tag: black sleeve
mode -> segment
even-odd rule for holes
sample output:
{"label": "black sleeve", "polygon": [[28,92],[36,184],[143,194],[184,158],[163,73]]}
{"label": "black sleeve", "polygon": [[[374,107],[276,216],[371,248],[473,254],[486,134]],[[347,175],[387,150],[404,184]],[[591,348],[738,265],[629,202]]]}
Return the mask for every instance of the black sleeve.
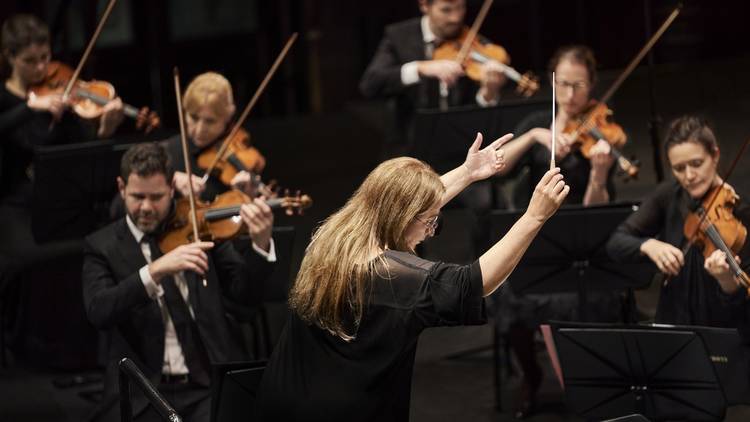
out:
{"label": "black sleeve", "polygon": [[[4,110],[0,114],[0,133],[7,133],[29,119],[35,113],[24,103],[20,103]],[[0,141],[3,141],[7,139],[5,136]]]}
{"label": "black sleeve", "polygon": [[107,258],[103,252],[91,244],[90,239],[86,239],[84,246],[84,256],[82,273],[84,306],[89,320],[95,327],[102,329],[114,326],[130,317],[133,308],[151,301],[141,280],[138,270],[123,280],[116,280],[111,269]]}
{"label": "black sleeve", "polygon": [[249,305],[261,303],[263,297],[264,284],[275,268],[275,263],[270,262],[253,250],[252,245],[240,253],[236,250],[232,241],[228,241],[220,244],[212,255],[214,259],[219,279],[222,285],[223,294],[229,299],[235,302]]}
{"label": "black sleeve", "polygon": [[415,312],[425,326],[441,326],[482,324],[486,322],[481,269],[477,260],[473,264],[461,266],[453,264],[437,263],[433,266],[428,275],[426,281],[421,287],[416,305]]}
{"label": "black sleeve", "polygon": [[399,59],[388,28],[384,36],[380,43],[372,60],[365,71],[360,81],[359,87],[362,94],[367,98],[391,96],[400,93],[405,87],[401,80],[401,68],[402,64]]}
{"label": "black sleeve", "polygon": [[650,238],[655,238],[663,229],[666,218],[666,208],[669,203],[669,185],[663,185],[642,203],[637,211],[632,214],[622,223],[618,227],[607,242],[606,248],[609,255],[615,262],[634,262],[642,259],[640,245]]}

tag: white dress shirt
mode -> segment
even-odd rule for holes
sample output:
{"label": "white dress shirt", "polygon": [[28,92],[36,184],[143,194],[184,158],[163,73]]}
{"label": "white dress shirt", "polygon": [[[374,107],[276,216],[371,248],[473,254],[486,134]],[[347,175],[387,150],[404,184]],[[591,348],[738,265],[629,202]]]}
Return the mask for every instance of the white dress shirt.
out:
{"label": "white dress shirt", "polygon": [[[162,369],[162,374],[181,375],[189,373],[181,346],[178,339],[174,325],[163,298],[164,292],[163,287],[154,281],[149,271],[148,266],[152,261],[150,245],[141,241],[145,235],[133,222],[130,217],[126,216],[127,225],[135,239],[139,243],[142,252],[148,264],[139,269],[139,276],[149,297],[157,301],[161,310],[165,331],[164,357]],[[194,312],[188,299],[189,291],[185,277],[184,272],[179,272],[173,276],[176,285],[187,305],[191,315],[194,319]],[[276,262],[274,239],[271,239],[268,253],[253,243],[253,249],[270,262]]]}

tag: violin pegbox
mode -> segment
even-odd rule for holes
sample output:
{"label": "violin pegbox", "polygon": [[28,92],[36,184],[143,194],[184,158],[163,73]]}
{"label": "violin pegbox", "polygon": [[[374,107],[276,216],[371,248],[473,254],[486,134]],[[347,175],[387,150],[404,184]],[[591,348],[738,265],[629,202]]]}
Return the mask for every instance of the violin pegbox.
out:
{"label": "violin pegbox", "polygon": [[286,215],[290,216],[295,215],[303,215],[304,209],[309,208],[312,204],[312,199],[309,195],[300,193],[302,192],[298,190],[292,196],[287,188],[283,197],[281,197],[281,208],[284,208]]}

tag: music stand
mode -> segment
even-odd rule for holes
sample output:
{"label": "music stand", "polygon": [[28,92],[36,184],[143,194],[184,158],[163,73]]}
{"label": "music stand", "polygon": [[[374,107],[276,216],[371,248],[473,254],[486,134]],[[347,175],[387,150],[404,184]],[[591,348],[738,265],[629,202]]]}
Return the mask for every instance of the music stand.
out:
{"label": "music stand", "polygon": [[481,108],[476,106],[456,107],[446,111],[430,109],[420,109],[415,112],[414,123],[414,143],[412,155],[428,163],[440,174],[451,170],[464,161],[468,148],[474,140],[477,132],[482,132],[484,139],[483,145],[487,145],[494,140],[507,133],[513,132],[520,121],[531,113],[549,108],[549,99],[535,99],[502,100],[496,107]]}
{"label": "music stand", "polygon": [[117,190],[116,179],[119,173],[121,155],[133,144],[118,143],[113,140],[98,140],[96,141],[36,148],[34,156],[34,183],[32,199],[32,231],[37,242],[77,238],[81,238],[95,230],[98,226],[108,222],[109,205]]}
{"label": "music stand", "polygon": [[255,419],[255,402],[262,377],[267,361],[232,362],[212,365],[211,408],[211,422],[238,421],[242,420],[249,421]]}
{"label": "music stand", "polygon": [[[585,309],[586,293],[591,290],[626,290],[646,287],[651,280],[656,267],[646,262],[622,264],[613,262],[604,249],[610,234],[638,207],[630,202],[591,207],[573,206],[562,208],[546,222],[531,244],[516,268],[506,281],[516,294],[564,292],[579,292],[582,316],[585,321]],[[496,237],[495,241],[505,234],[520,217],[524,211],[493,211],[490,216],[491,231]]]}
{"label": "music stand", "polygon": [[[551,323],[552,338],[562,374],[567,406],[580,416],[599,420],[637,413],[653,420],[722,420],[729,402],[717,365],[727,364],[732,354],[732,372],[741,372],[740,376],[747,378],[747,359],[735,359],[737,353],[721,354],[733,346],[739,337],[736,330],[704,327],[654,326],[611,326],[602,324]],[[745,381],[742,394],[747,395],[747,381]],[[733,396],[738,397],[741,391],[734,391]]]}

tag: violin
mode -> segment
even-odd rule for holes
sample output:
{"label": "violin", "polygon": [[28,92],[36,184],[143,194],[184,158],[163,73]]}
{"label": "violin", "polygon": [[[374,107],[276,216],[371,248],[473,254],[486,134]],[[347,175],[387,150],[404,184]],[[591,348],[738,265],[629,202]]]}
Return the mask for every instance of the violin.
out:
{"label": "violin", "polygon": [[604,103],[591,100],[579,118],[570,120],[566,124],[563,133],[571,135],[574,145],[578,146],[583,156],[589,160],[592,155],[591,149],[601,138],[612,146],[611,153],[627,178],[636,178],[640,168],[637,163],[628,159],[618,150],[623,147],[628,139],[621,126],[614,122],[611,117],[613,113]]}
{"label": "violin", "polygon": [[[505,49],[499,45],[490,43],[481,43],[476,36],[472,36],[471,30],[465,26],[457,38],[443,43],[434,50],[432,59],[437,60],[452,60],[459,61],[464,68],[466,75],[471,79],[477,81],[482,80],[481,65],[491,60],[497,61],[501,66],[503,73],[517,84],[516,92],[524,97],[528,97],[536,93],[539,88],[538,78],[530,72],[522,74],[510,66],[510,57]],[[467,49],[468,53],[462,53],[463,48]]]}
{"label": "violin", "polygon": [[[74,112],[83,119],[94,119],[100,117],[103,113],[103,106],[116,97],[115,89],[110,82],[96,80],[87,82],[76,79],[74,84],[68,96],[67,101],[71,105]],[[53,61],[48,64],[46,76],[41,82],[30,87],[30,91],[39,96],[59,94],[63,94],[69,82],[73,77],[75,71],[65,64],[57,61]],[[127,104],[123,104],[123,111],[126,116],[136,119],[136,129],[142,129],[147,133],[160,125],[160,120],[157,114],[146,107],[139,109]]]}
{"label": "violin", "polygon": [[[232,239],[248,230],[239,215],[241,205],[252,201],[248,196],[237,190],[231,190],[217,196],[211,203],[196,200],[195,209],[199,240],[217,242]],[[164,231],[159,240],[159,246],[163,253],[167,253],[181,245],[196,241],[191,223],[191,209],[188,197],[177,200],[171,217],[165,227]],[[282,209],[286,211],[287,215],[300,214],[312,205],[312,199],[307,195],[298,193],[294,195],[287,194],[281,197],[265,200],[266,204],[273,209]]]}
{"label": "violin", "polygon": [[750,278],[741,268],[735,258],[736,254],[741,250],[745,243],[747,235],[747,228],[734,215],[733,210],[739,198],[731,186],[724,184],[710,189],[701,203],[695,202],[695,209],[687,215],[684,225],[684,234],[687,239],[692,239],[692,243],[702,248],[703,257],[707,258],[717,249],[723,251],[726,255],[726,259],[732,272],[739,281],[743,287],[747,288],[750,294]]}
{"label": "violin", "polygon": [[244,171],[251,174],[251,179],[258,188],[255,182],[262,183],[257,179],[257,174],[263,171],[266,161],[262,154],[254,147],[250,144],[250,135],[243,129],[239,129],[232,137],[227,140],[228,146],[222,156],[217,158],[220,148],[219,143],[216,143],[210,147],[203,150],[199,155],[197,159],[197,163],[200,168],[206,170],[211,167],[211,163],[216,162],[216,164],[213,168],[211,175],[219,179],[225,186],[230,186],[233,179],[239,172]]}

